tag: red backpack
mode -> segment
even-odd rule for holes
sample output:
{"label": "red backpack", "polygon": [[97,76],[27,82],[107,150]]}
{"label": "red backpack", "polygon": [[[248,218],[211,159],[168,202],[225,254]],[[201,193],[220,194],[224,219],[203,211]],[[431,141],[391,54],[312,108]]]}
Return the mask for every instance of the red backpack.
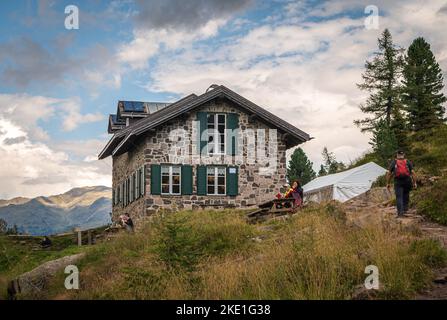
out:
{"label": "red backpack", "polygon": [[406,159],[396,159],[395,162],[395,177],[399,178],[408,177],[410,176],[410,172],[407,161]]}

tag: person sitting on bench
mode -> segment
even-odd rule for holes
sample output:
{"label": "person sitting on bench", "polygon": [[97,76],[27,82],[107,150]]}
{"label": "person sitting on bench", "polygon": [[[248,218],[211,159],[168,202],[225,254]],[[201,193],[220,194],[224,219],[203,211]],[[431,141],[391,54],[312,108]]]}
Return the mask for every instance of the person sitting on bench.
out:
{"label": "person sitting on bench", "polygon": [[48,238],[50,237],[45,236],[43,240],[40,242],[40,246],[43,248],[47,248],[51,246],[52,245],[52,241]]}
{"label": "person sitting on bench", "polygon": [[292,203],[294,207],[298,207],[302,205],[303,201],[303,190],[299,181],[300,180],[296,180],[292,182],[292,187],[285,193],[284,198],[293,198],[296,200]]}

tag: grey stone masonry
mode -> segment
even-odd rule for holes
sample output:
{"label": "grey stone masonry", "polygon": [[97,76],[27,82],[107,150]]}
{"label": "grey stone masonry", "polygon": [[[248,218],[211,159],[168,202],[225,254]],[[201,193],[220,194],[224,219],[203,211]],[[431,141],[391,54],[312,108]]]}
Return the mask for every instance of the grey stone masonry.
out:
{"label": "grey stone masonry", "polygon": [[[145,196],[134,201],[125,207],[120,203],[113,206],[113,215],[115,219],[123,213],[129,213],[134,220],[150,215],[160,209],[176,210],[181,209],[189,209],[239,207],[251,206],[272,199],[286,182],[286,145],[282,133],[262,122],[257,118],[246,113],[234,104],[224,99],[216,99],[204,104],[192,112],[181,115],[158,127],[155,131],[147,132],[134,142],[134,146],[126,153],[113,157],[113,185],[114,189],[133,172],[145,164]],[[196,142],[198,134],[197,117],[197,112],[237,113],[239,117],[239,128],[241,133],[238,142],[241,152],[237,156],[223,155],[210,157],[199,155]],[[193,195],[155,195],[151,193],[151,164],[187,164],[192,165],[193,177]],[[196,180],[198,164],[209,164],[234,165],[238,167],[238,196],[197,195],[197,185]]]}

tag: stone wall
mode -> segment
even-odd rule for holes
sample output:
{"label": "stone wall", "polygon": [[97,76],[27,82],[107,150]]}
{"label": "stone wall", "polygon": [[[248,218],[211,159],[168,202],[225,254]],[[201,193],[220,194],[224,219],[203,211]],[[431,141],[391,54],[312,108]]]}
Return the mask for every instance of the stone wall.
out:
{"label": "stone wall", "polygon": [[[213,100],[192,112],[172,120],[160,127],[153,133],[148,133],[132,151],[114,158],[113,165],[114,169],[113,176],[114,185],[124,179],[126,174],[129,174],[142,165],[146,163],[146,185],[145,208],[141,198],[125,208],[118,207],[113,210],[114,217],[127,211],[133,216],[138,217],[149,215],[160,209],[198,209],[210,206],[214,208],[251,206],[272,199],[275,195],[286,182],[286,147],[279,131],[276,138],[277,152],[275,159],[256,159],[256,161],[249,161],[248,155],[252,153],[249,149],[255,142],[249,138],[240,136],[239,144],[242,148],[242,155],[236,156],[225,155],[216,157],[200,156],[193,138],[198,136],[196,119],[198,111],[210,112],[239,113],[239,127],[244,133],[248,130],[266,129],[266,141],[269,135],[269,126],[255,118],[250,116],[226,100]],[[202,196],[196,195],[196,168],[197,164],[218,164],[237,165],[239,169],[239,196]],[[150,164],[190,164],[193,168],[193,195],[152,195],[150,188]],[[262,171],[265,166],[260,160],[264,160],[270,164],[276,163],[276,167],[271,173],[264,175]],[[275,144],[269,142],[265,147],[266,156],[273,155],[272,147],[276,148]],[[176,132],[180,129],[187,133],[178,142]],[[254,133],[253,138],[258,135]]]}
{"label": "stone wall", "polygon": [[[130,149],[129,152],[113,157],[112,187],[114,189],[134,172],[145,164],[144,156],[144,152],[146,144],[146,137],[134,143],[135,147]],[[113,206],[112,211],[113,220],[116,220],[121,214],[129,213],[133,217],[145,216],[145,197],[141,197],[124,207],[120,204]]]}

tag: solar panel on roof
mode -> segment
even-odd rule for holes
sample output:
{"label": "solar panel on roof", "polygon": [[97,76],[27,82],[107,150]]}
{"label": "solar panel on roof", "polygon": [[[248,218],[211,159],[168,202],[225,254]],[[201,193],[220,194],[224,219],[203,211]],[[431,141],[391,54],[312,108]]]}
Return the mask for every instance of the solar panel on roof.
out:
{"label": "solar panel on roof", "polygon": [[124,111],[127,112],[143,112],[145,111],[143,102],[135,101],[123,101]]}
{"label": "solar panel on roof", "polygon": [[148,107],[149,113],[153,113],[160,110],[169,105],[169,103],[151,102],[147,102],[149,103],[146,103]]}
{"label": "solar panel on roof", "polygon": [[124,121],[122,119],[118,119],[116,114],[112,114],[110,115],[111,117],[112,123],[115,124],[124,124]]}

